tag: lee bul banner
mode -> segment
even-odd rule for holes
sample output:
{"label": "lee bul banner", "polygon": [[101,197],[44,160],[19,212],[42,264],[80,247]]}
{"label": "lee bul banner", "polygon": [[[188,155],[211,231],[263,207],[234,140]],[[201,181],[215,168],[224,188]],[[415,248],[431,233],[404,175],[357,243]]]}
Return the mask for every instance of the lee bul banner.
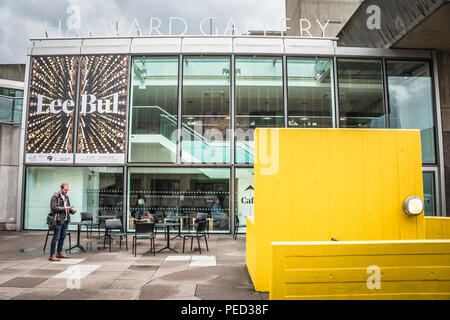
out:
{"label": "lee bul banner", "polygon": [[[126,121],[128,82],[128,57],[121,55],[102,55],[104,56],[62,57],[33,57],[28,110],[28,118],[26,152],[26,163],[74,163],[74,150],[76,163],[124,163],[125,157]],[[76,141],[74,135],[76,124],[77,134]],[[75,125],[75,113],[78,120]],[[79,82],[77,77],[80,73]],[[78,95],[78,106],[76,103]]]}

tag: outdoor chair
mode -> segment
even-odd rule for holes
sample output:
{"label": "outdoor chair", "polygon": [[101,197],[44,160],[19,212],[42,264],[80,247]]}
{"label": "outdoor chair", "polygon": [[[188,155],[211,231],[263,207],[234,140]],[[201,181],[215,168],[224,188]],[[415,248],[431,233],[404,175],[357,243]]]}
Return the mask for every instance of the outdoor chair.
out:
{"label": "outdoor chair", "polygon": [[235,240],[237,239],[238,231],[240,227],[245,227],[245,225],[241,225],[239,221],[239,219],[237,215],[235,215],[234,218],[234,230],[233,239]]}
{"label": "outdoor chair", "polygon": [[[43,251],[45,253],[47,243],[50,236],[53,236],[53,230],[49,225],[47,232],[45,241]],[[71,248],[71,235],[69,231],[67,231],[67,235],[69,238],[69,248]],[[69,250],[70,252],[72,251],[70,250]]]}
{"label": "outdoor chair", "polygon": [[92,229],[93,227],[98,225],[98,224],[93,222],[93,214],[89,212],[82,212],[80,213],[81,217],[81,222],[85,222],[90,221],[90,222],[91,223],[82,225],[82,226],[86,226],[86,234],[87,238],[89,238],[89,234],[92,234]]}
{"label": "outdoor chair", "polygon": [[206,223],[206,219],[204,220],[199,219],[196,221],[195,228],[195,233],[191,233],[183,235],[183,252],[184,254],[185,247],[185,243],[186,239],[191,238],[191,252],[193,248],[193,239],[196,238],[198,243],[199,253],[201,254],[200,238],[204,237],[206,245],[207,251],[209,251],[206,234],[205,232],[207,221]]}
{"label": "outdoor chair", "polygon": [[205,223],[206,234],[208,235],[208,239],[209,238],[210,220],[212,220],[212,218],[208,218],[208,213],[204,212],[198,212],[196,216],[197,217],[193,219],[193,223],[191,226],[195,228],[197,227],[197,222],[200,221],[204,221]]}
{"label": "outdoor chair", "polygon": [[128,250],[127,233],[123,231],[123,227],[120,219],[106,219],[105,222],[104,246],[104,250],[106,245],[106,240],[108,239],[109,250],[111,253],[111,246],[113,237],[118,237],[120,238],[119,243],[121,249],[122,237],[125,237],[126,245],[126,250]]}
{"label": "outdoor chair", "polygon": [[156,254],[155,249],[155,238],[154,227],[154,223],[148,223],[136,222],[135,225],[135,234],[133,237],[133,247],[132,249],[134,253],[134,254],[136,258],[137,245],[137,241],[141,239],[149,239],[150,241],[150,250],[153,251],[154,256]]}

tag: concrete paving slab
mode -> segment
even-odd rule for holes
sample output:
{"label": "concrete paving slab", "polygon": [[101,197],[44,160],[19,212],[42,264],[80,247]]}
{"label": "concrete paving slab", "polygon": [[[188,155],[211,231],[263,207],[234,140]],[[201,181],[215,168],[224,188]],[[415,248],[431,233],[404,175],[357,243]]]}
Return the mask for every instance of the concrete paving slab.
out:
{"label": "concrete paving slab", "polygon": [[98,269],[102,265],[83,265],[79,265],[71,266],[62,272],[54,276],[54,278],[59,278],[68,279],[66,278],[75,279],[82,279],[86,277],[93,272]]}
{"label": "concrete paving slab", "polygon": [[88,289],[67,289],[64,291],[55,298],[55,300],[81,300],[94,299],[101,291],[102,290]]}
{"label": "concrete paving slab", "polygon": [[139,297],[140,290],[116,289],[104,289],[106,290],[102,290],[99,294],[94,297],[95,300],[135,300]]}
{"label": "concrete paving slab", "polygon": [[149,280],[144,278],[141,278],[137,279],[117,279],[110,283],[106,289],[111,289],[130,290],[139,290],[151,280]]}
{"label": "concrete paving slab", "polygon": [[139,298],[141,300],[173,299],[171,298],[194,296],[196,288],[196,284],[192,282],[172,282],[156,279],[141,288],[141,292]]}
{"label": "concrete paving slab", "polygon": [[72,281],[69,279],[58,278],[54,278],[52,277],[36,286],[36,287],[43,288],[61,288],[66,289],[71,286],[72,286],[73,281]]}
{"label": "concrete paving slab", "polygon": [[86,259],[79,259],[68,258],[64,259],[61,259],[61,261],[53,262],[56,264],[73,265],[77,264],[85,260]]}
{"label": "concrete paving slab", "polygon": [[14,266],[19,264],[21,262],[17,261],[0,261],[0,271],[5,269],[14,267]]}
{"label": "concrete paving slab", "polygon": [[27,290],[26,288],[10,287],[0,287],[0,300],[7,300],[11,299]]}
{"label": "concrete paving slab", "polygon": [[153,273],[153,271],[147,272],[149,271],[144,272],[140,271],[127,270],[123,272],[122,272],[117,279],[129,280],[136,279],[144,279],[148,281],[153,278],[154,271]]}
{"label": "concrete paving slab", "polygon": [[217,285],[208,285],[198,284],[196,290],[195,296],[205,300],[261,300],[260,294],[254,291],[255,290],[249,289],[237,288],[233,286]]}
{"label": "concrete paving slab", "polygon": [[128,267],[128,270],[135,271],[156,271],[161,266],[159,265],[149,265],[139,264],[135,264]]}
{"label": "concrete paving slab", "polygon": [[193,256],[187,255],[181,255],[177,256],[175,255],[171,255],[166,257],[165,261],[190,261],[192,257]]}
{"label": "concrete paving slab", "polygon": [[188,269],[189,263],[188,261],[166,261],[164,262],[163,262],[155,273],[154,276],[156,278],[161,277],[165,275],[170,274],[175,272],[184,271]]}
{"label": "concrete paving slab", "polygon": [[54,270],[38,269],[34,269],[24,274],[25,277],[45,277],[50,278],[61,272],[58,270]]}
{"label": "concrete paving slab", "polygon": [[30,288],[23,292],[13,298],[13,300],[48,300],[53,299],[63,292],[66,289],[62,288],[50,288],[36,287],[34,288]]}
{"label": "concrete paving slab", "polygon": [[0,287],[13,287],[30,288],[34,287],[38,285],[49,278],[45,277],[17,277],[12,279],[1,284]]}

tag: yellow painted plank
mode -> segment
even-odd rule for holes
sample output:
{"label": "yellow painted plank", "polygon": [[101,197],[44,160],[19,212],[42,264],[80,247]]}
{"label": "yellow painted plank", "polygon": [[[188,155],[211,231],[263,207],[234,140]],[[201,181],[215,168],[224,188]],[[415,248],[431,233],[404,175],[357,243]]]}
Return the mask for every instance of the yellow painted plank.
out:
{"label": "yellow painted plank", "polygon": [[[323,268],[319,269],[306,269],[290,270],[288,269],[282,270],[285,283],[317,283],[315,282],[331,283],[340,282],[338,283],[355,282],[365,282],[370,275],[367,272],[367,268]],[[412,267],[405,266],[401,267],[381,267],[381,281],[406,281],[429,280],[446,280],[450,281],[450,266],[434,266]]]}
{"label": "yellow painted plank", "polygon": [[313,283],[296,285],[298,284],[285,284],[284,289],[284,294],[287,299],[298,296],[309,295],[341,295],[364,294],[386,294],[431,293],[450,294],[450,281],[444,281],[381,281],[381,289],[368,289],[366,281],[360,282],[344,283]]}

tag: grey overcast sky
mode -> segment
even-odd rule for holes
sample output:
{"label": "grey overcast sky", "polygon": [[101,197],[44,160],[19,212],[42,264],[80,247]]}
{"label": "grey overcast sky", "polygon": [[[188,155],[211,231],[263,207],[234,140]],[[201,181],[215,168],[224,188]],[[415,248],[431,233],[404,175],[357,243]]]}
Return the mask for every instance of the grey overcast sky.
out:
{"label": "grey overcast sky", "polygon": [[[129,34],[130,28],[135,29],[139,26],[143,35],[150,35],[150,18],[155,17],[161,20],[160,30],[162,34],[168,34],[170,17],[182,17],[188,24],[187,34],[200,34],[200,22],[207,17],[217,17],[213,22],[213,33],[224,34],[227,25],[234,22],[237,33],[242,34],[246,32],[247,28],[251,30],[281,30],[282,18],[285,18],[284,5],[284,0],[134,0],[0,0],[0,64],[11,63],[26,63],[26,48],[30,46],[29,37],[45,37],[45,29],[49,37],[61,35],[66,36],[76,36],[75,27],[79,28],[79,36],[100,36],[111,35],[115,28],[116,20],[119,30],[119,35],[124,36]],[[180,20],[173,20],[172,34],[179,34],[185,28]],[[204,32],[210,33],[209,19],[204,25]],[[157,25],[159,21],[153,20],[153,26]],[[137,35],[136,31],[131,30],[133,35]]]}

